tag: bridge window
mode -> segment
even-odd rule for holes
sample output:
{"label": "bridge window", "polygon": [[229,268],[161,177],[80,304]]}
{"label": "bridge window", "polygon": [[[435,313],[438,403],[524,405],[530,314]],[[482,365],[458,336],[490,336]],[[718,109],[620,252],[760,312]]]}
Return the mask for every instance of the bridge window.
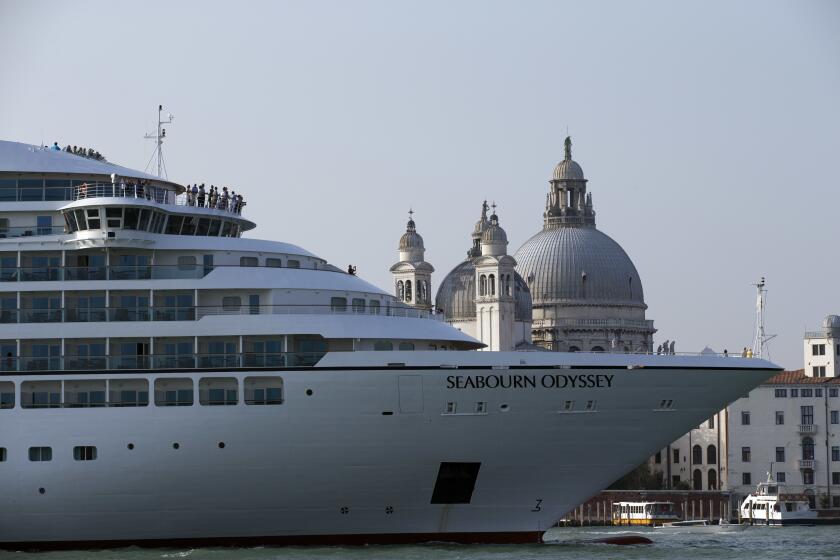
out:
{"label": "bridge window", "polygon": [[264,376],[262,377],[246,377],[244,381],[245,403],[249,405],[279,405],[283,403],[283,378],[274,376]]}
{"label": "bridge window", "polygon": [[411,342],[401,342],[399,345],[399,350],[404,351],[410,351],[415,349],[415,345]]}
{"label": "bridge window", "polygon": [[379,340],[374,343],[374,351],[393,351],[393,343],[389,341]]}
{"label": "bridge window", "polygon": [[347,307],[347,298],[343,297],[331,297],[331,310],[335,312],[342,312],[346,311]]}
{"label": "bridge window", "polygon": [[265,266],[268,267],[274,267],[278,268],[282,267],[282,259],[278,258],[266,258],[265,262]]}
{"label": "bridge window", "polygon": [[300,262],[297,260],[289,259],[287,262],[287,267],[296,269],[300,268]]}
{"label": "bridge window", "polygon": [[258,258],[251,256],[241,256],[240,259],[240,267],[258,267]]}
{"label": "bridge window", "polygon": [[364,298],[352,298],[352,308],[354,313],[364,313],[365,311],[366,303]]}
{"label": "bridge window", "polygon": [[241,307],[242,301],[240,296],[226,296],[222,298],[222,306],[224,311],[238,311]]}

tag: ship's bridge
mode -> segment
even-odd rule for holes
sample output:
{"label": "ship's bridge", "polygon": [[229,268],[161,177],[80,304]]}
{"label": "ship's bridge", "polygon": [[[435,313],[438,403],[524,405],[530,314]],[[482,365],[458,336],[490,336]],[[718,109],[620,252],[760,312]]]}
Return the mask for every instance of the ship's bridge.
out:
{"label": "ship's bridge", "polygon": [[[108,162],[60,150],[7,141],[0,141],[0,203],[4,203],[4,215],[0,220],[0,238],[10,238],[77,233],[81,236],[114,236],[117,230],[128,230],[179,235],[237,237],[243,232],[255,228],[254,223],[241,216],[242,207],[231,198],[219,198],[211,208],[208,200],[200,205],[187,195],[184,186],[168,180]],[[54,223],[53,217],[59,218],[59,212],[65,224]]]}

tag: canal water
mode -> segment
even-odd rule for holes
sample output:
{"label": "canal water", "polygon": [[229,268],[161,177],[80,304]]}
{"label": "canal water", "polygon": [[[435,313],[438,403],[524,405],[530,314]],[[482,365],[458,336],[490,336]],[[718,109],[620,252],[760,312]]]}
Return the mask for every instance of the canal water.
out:
{"label": "canal water", "polygon": [[[104,550],[46,552],[1,552],[0,558],[24,560],[329,560],[569,560],[587,559],[620,560],[630,559],[649,560],[726,560],[759,559],[763,560],[818,559],[840,559],[840,526],[821,526],[817,527],[752,527],[736,532],[700,533],[690,529],[671,531],[645,528],[630,531],[625,528],[598,528],[594,527],[553,529],[546,534],[547,545],[461,545],[431,544],[415,546],[316,547],[275,547],[170,549],[151,549],[127,548]],[[646,545],[619,546],[593,543],[597,539],[637,533],[650,538],[654,543]]]}

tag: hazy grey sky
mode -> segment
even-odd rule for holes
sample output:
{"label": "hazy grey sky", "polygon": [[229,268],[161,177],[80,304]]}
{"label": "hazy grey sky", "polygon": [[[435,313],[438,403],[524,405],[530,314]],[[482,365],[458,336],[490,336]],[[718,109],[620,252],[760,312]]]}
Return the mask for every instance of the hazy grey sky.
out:
{"label": "hazy grey sky", "polygon": [[839,313],[838,136],[840,129],[840,3],[831,1],[683,2],[320,2],[49,2],[0,0],[0,138],[33,143],[54,141],[96,147],[112,161],[142,170],[153,147],[142,135],[154,128],[159,102],[177,116],[164,147],[170,179],[232,185],[248,197],[247,216],[259,224],[252,236],[297,243],[340,266],[356,263],[360,275],[390,291],[388,267],[397,260],[396,245],[411,206],[436,272],[433,285],[464,258],[482,199],[495,200],[513,252],[540,228],[548,180],[562,153],[567,126],[574,140],[574,155],[590,181],[599,227],[623,246],[639,269],[658,340],[676,339],[678,350],[738,350],[752,341],[755,281],[764,274],[769,286],[768,331],[780,335],[771,345],[771,357],[788,368],[802,368],[802,332],[819,326],[824,314]]}

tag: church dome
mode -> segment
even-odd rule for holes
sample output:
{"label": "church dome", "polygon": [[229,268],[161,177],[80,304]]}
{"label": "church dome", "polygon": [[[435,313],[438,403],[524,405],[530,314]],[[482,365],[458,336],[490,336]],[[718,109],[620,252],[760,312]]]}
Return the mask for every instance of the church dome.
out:
{"label": "church dome", "polygon": [[414,249],[423,249],[424,245],[423,238],[416,231],[415,222],[409,219],[406,232],[402,235],[399,241],[399,250],[404,251]]}
{"label": "church dome", "polygon": [[553,180],[584,180],[584,174],[580,165],[576,162],[570,159],[564,159],[558,163],[553,172]]}
{"label": "church dome", "polygon": [[523,244],[514,256],[517,262],[516,271],[526,279],[535,305],[561,303],[626,305],[645,309],[642,284],[636,268],[624,250],[610,237],[593,227],[560,227],[542,230]]}
{"label": "church dome", "polygon": [[[447,321],[458,320],[473,320],[476,316],[475,266],[471,260],[465,260],[457,266],[444,278],[439,287],[436,296],[436,308],[443,311],[444,316]],[[514,289],[515,311],[514,315],[516,321],[531,321],[532,314],[531,297],[528,287],[524,280],[518,273],[514,272]]]}
{"label": "church dome", "polygon": [[840,316],[836,315],[827,315],[823,321],[823,326],[824,330],[830,333],[834,331],[840,331]]}
{"label": "church dome", "polygon": [[507,244],[508,240],[505,230],[499,225],[497,216],[494,213],[491,217],[490,225],[486,228],[482,234],[481,239],[482,244],[487,244],[502,243]]}

